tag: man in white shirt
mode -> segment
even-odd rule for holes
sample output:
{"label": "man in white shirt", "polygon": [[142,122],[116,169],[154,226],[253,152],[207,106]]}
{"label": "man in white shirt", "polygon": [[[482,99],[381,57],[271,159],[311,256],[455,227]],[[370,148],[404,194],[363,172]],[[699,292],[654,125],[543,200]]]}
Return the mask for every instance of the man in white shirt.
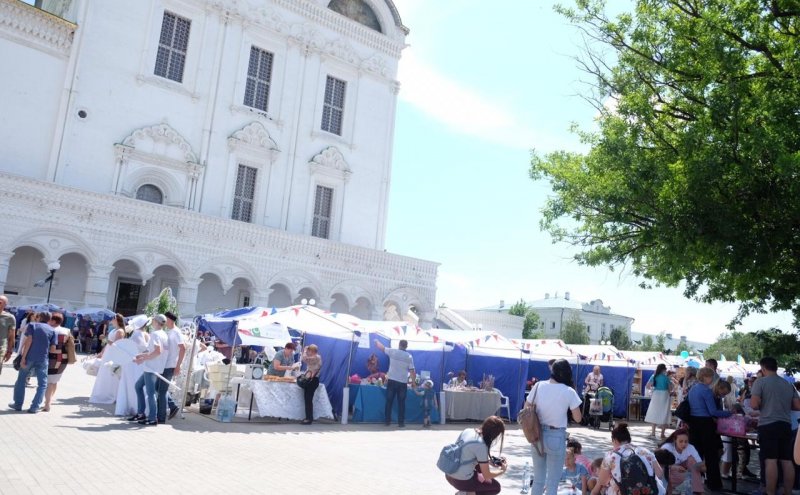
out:
{"label": "man in white shirt", "polygon": [[389,368],[386,374],[387,378],[386,388],[387,392],[385,411],[385,425],[389,426],[391,422],[392,407],[395,396],[397,396],[398,402],[398,426],[401,428],[405,427],[405,403],[410,373],[411,384],[415,383],[415,369],[412,356],[406,351],[408,344],[406,340],[399,340],[399,349],[386,348],[379,340],[375,339],[376,346],[390,358],[390,363]]}
{"label": "man in white shirt", "polygon": [[[159,379],[155,374],[162,374],[165,367],[167,355],[165,351],[167,346],[167,334],[160,328],[167,319],[164,315],[158,314],[153,319],[153,330],[150,334],[147,351],[136,356],[135,362],[143,366],[144,372],[136,383],[135,388],[137,396],[137,414],[128,418],[129,421],[136,421],[140,424],[150,426],[158,425],[157,416],[157,383]],[[148,410],[148,416],[144,414],[146,406]]]}
{"label": "man in white shirt", "polygon": [[[186,346],[181,333],[176,324],[178,318],[173,312],[165,312],[166,321],[167,345],[166,349],[167,357],[164,371],[161,375],[167,380],[172,380],[174,376],[180,376],[181,365],[185,356]],[[169,413],[168,418],[173,419],[180,409],[176,404],[169,393],[169,385],[166,381],[159,380],[157,388],[157,421],[160,423],[165,423],[167,419],[167,406],[169,406]]]}

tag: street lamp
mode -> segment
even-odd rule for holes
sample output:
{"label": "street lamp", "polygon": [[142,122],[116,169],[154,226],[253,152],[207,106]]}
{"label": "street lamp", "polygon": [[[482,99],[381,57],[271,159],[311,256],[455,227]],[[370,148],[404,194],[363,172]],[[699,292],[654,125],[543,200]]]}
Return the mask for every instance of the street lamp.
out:
{"label": "street lamp", "polygon": [[55,272],[59,270],[61,266],[59,261],[57,260],[49,263],[47,267],[50,273],[46,280],[49,282],[47,297],[46,303],[49,304],[54,276]]}

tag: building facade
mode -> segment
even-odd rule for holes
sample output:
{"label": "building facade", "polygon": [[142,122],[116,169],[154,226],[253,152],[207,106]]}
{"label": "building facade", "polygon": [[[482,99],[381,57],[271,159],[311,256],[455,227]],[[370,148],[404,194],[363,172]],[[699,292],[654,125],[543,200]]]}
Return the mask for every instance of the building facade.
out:
{"label": "building facade", "polygon": [[[528,306],[540,316],[540,328],[545,334],[546,338],[558,338],[562,327],[572,318],[579,317],[585,326],[591,343],[595,344],[608,339],[612,330],[618,328],[626,331],[630,339],[631,333],[631,327],[635,318],[612,313],[610,307],[605,305],[602,300],[596,299],[587,303],[573,300],[569,292],[565,292],[563,297],[556,295],[552,297],[548,292],[543,299],[527,302]],[[507,313],[510,307],[503,300],[497,305],[482,308],[478,311],[485,312]]]}
{"label": "building facade", "polygon": [[[384,252],[400,53],[408,32],[391,0],[146,0],[134,2],[90,2],[86,0],[42,0],[34,7],[18,0],[0,0],[0,49],[12,70],[0,82],[4,119],[0,120],[0,191],[6,215],[0,247],[0,287],[15,304],[43,302],[49,289],[51,301],[70,309],[85,305],[109,307],[131,315],[164,287],[171,286],[185,315],[247,305],[284,306],[313,298],[320,307],[372,319],[401,318],[411,309],[424,327],[433,319],[437,264]],[[56,267],[52,287],[35,283]]]}

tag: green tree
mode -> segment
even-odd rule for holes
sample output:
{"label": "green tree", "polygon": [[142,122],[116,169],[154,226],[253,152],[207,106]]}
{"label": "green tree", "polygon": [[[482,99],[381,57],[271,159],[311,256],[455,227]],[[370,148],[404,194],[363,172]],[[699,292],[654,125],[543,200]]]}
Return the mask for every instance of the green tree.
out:
{"label": "green tree", "polygon": [[615,328],[611,330],[609,340],[613,346],[620,350],[631,350],[633,345],[628,335],[627,329],[623,328]]}
{"label": "green tree", "polygon": [[152,317],[158,314],[163,314],[169,311],[179,316],[177,301],[173,295],[170,287],[166,287],[160,292],[158,296],[150,301],[146,306],[144,312],[148,316]]}
{"label": "green tree", "polygon": [[694,348],[688,345],[685,341],[681,340],[676,347],[673,352],[673,354],[680,354],[684,351],[690,352],[695,350],[694,349]]}
{"label": "green tree", "polygon": [[522,337],[525,339],[531,339],[544,338],[545,335],[543,331],[539,329],[540,323],[540,316],[526,303],[521,299],[509,308],[509,314],[524,317]]}
{"label": "green tree", "polygon": [[706,358],[720,359],[721,355],[725,355],[727,359],[734,360],[740,354],[747,362],[759,360],[763,355],[763,345],[755,333],[747,333],[734,331],[729,334],[724,334],[720,336],[716,342],[705,349],[704,356]]}
{"label": "green tree", "polygon": [[666,352],[666,339],[665,332],[662,331],[656,336],[655,341],[655,346],[653,350],[659,352]]}
{"label": "green tree", "polygon": [[566,344],[585,345],[590,343],[589,335],[585,324],[579,315],[574,314],[568,318],[562,327],[559,333],[559,338]]}
{"label": "green tree", "polygon": [[794,1],[736,0],[636,0],[633,12],[610,17],[602,0],[576,0],[575,8],[556,8],[584,32],[588,47],[579,62],[592,79],[587,97],[598,113],[596,132],[578,132],[589,149],[586,154],[559,151],[543,155],[533,152],[530,174],[533,179],[548,179],[555,194],[545,204],[541,226],[557,241],[566,241],[578,247],[577,261],[590,266],[627,267],[642,280],[641,285],[684,286],[684,296],[702,301],[740,302],[731,327],[752,312],[793,310],[795,327],[800,326],[800,186],[800,114],[797,103],[800,92],[800,10]]}
{"label": "green tree", "polygon": [[656,345],[652,336],[650,335],[643,335],[643,336],[640,342],[635,348],[636,350],[645,351],[656,351]]}
{"label": "green tree", "polygon": [[[800,369],[800,343],[795,335],[786,333],[777,328],[771,328],[767,330],[761,330],[754,333],[762,348],[762,356],[770,356],[775,358],[780,366],[784,367],[789,370],[795,370]],[[758,362],[758,357],[754,361]]]}

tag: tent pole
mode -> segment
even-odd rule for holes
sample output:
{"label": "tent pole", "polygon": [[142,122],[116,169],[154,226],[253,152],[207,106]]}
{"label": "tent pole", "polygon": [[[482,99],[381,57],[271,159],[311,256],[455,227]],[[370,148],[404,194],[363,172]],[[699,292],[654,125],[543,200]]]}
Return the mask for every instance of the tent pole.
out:
{"label": "tent pole", "polygon": [[351,346],[349,350],[348,365],[344,383],[342,401],[341,420],[341,424],[345,426],[348,422],[349,406],[349,383],[352,360],[353,354],[354,354],[353,349],[355,342],[355,331],[353,331],[351,338]]}
{"label": "tent pole", "polygon": [[[180,406],[181,419],[185,419],[185,410],[186,398],[188,391],[188,387],[189,383],[193,370],[193,362],[195,355],[196,346],[197,338],[197,330],[196,325],[193,332],[192,342],[189,354],[189,359],[186,378],[184,384],[182,398]],[[184,356],[184,360],[187,358]]]}

